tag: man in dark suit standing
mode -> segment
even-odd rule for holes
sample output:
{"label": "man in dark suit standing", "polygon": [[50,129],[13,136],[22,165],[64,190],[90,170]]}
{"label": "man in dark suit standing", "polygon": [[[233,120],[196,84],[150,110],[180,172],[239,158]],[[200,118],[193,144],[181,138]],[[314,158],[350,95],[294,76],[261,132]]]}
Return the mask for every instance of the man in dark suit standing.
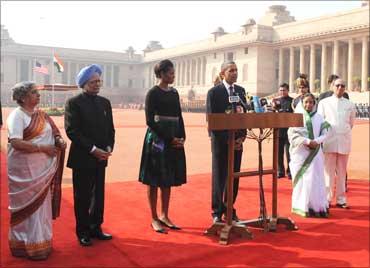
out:
{"label": "man in dark suit standing", "polygon": [[73,178],[74,200],[74,204],[76,223],[76,233],[79,241],[82,246],[92,246],[91,237],[101,240],[110,240],[112,236],[103,232],[100,225],[103,223],[104,205],[105,170],[107,165],[107,161],[111,154],[114,144],[115,129],[113,124],[112,111],[111,105],[109,100],[98,95],[102,82],[101,77],[102,71],[99,65],[93,64],[82,69],[77,76],[77,83],[83,91],[82,93],[69,99],[66,104],[65,109],[65,128],[67,135],[72,142],[67,163],[67,167],[72,168]]}
{"label": "man in dark suit standing", "polygon": [[[285,177],[284,154],[284,148],[285,152],[287,161],[287,170],[286,168],[288,179],[291,179],[289,164],[290,160],[289,147],[290,146],[288,138],[288,128],[280,128],[279,131],[278,167],[278,175],[277,173],[278,178]],[[280,97],[273,99],[272,106],[274,110],[280,113],[293,113],[292,102],[293,98],[289,96],[289,85],[286,83],[284,83],[279,86],[279,91]]]}
{"label": "man in dark suit standing", "polygon": [[[225,187],[227,178],[228,160],[228,135],[227,131],[211,131],[210,134],[211,139],[212,161],[212,212],[213,222],[218,222],[222,221],[222,215],[226,213],[226,200]],[[207,113],[228,113],[233,110],[237,112],[246,112],[244,105],[240,103],[233,107],[232,103],[229,102],[229,96],[238,95],[245,105],[246,101],[245,92],[244,88],[234,84],[237,80],[238,72],[236,64],[232,61],[229,61],[222,64],[221,69],[220,76],[223,80],[208,91],[207,98]],[[246,130],[238,130],[235,136],[234,169],[235,172],[240,171],[241,161],[242,159],[243,145],[246,135]],[[237,196],[239,184],[239,178],[234,178],[234,192],[233,201],[235,202]],[[235,209],[233,209],[233,221],[239,221]]]}

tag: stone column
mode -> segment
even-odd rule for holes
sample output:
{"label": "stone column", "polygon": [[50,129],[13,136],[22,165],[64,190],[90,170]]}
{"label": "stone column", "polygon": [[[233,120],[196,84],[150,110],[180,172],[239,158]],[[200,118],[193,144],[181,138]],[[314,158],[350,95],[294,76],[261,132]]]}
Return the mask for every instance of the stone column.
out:
{"label": "stone column", "polygon": [[283,62],[283,48],[280,48],[279,51],[279,62],[278,69],[279,67],[278,73],[279,71],[278,78],[278,85],[281,85],[283,82],[283,67],[284,69]]}
{"label": "stone column", "polygon": [[361,90],[363,91],[367,91],[369,90],[368,83],[368,65],[369,57],[368,48],[369,50],[368,43],[368,36],[364,36],[362,39],[362,59],[361,86]]}
{"label": "stone column", "polygon": [[186,82],[186,61],[184,61],[182,62],[182,66],[181,81],[181,85],[184,86],[185,86]]}
{"label": "stone column", "polygon": [[353,89],[353,69],[354,51],[354,41],[352,38],[348,40],[348,70],[347,87],[348,91],[354,90]]}
{"label": "stone column", "polygon": [[203,57],[202,60],[203,68],[202,75],[203,73],[202,78],[202,85],[206,85],[207,84],[206,81],[206,76],[207,66],[206,57]]}
{"label": "stone column", "polygon": [[185,60],[185,71],[184,82],[184,86],[187,85],[188,85],[189,81],[189,65],[188,60]]}
{"label": "stone column", "polygon": [[195,58],[195,64],[194,79],[194,84],[197,85],[198,83],[199,68],[198,63],[198,58]]}
{"label": "stone column", "polygon": [[188,62],[189,66],[189,81],[188,85],[192,85],[192,78],[193,80],[192,73],[192,68],[193,70],[192,65],[192,60],[191,58]]}
{"label": "stone column", "polygon": [[295,91],[294,82],[294,47],[290,47],[289,70],[289,84],[290,92],[294,92]]}
{"label": "stone column", "polygon": [[326,43],[322,43],[322,47],[321,64],[321,80],[320,91],[323,92],[327,90],[327,70],[327,48]]}
{"label": "stone column", "polygon": [[176,78],[175,76],[176,86],[178,87],[180,83],[180,70],[181,62],[179,61],[177,61],[176,65],[175,74]]}
{"label": "stone column", "polygon": [[316,63],[315,58],[316,60],[315,48],[315,44],[311,44],[310,47],[310,63],[309,80],[310,88],[312,92],[315,92],[315,81],[316,67]]}
{"label": "stone column", "polygon": [[200,63],[199,68],[199,85],[202,85],[203,71],[203,58],[201,58],[203,57],[199,58]]}
{"label": "stone column", "polygon": [[303,44],[301,47],[300,45],[300,57],[299,72],[302,73],[306,73],[305,70],[305,56],[304,58],[305,52]]}
{"label": "stone column", "polygon": [[332,71],[333,69],[333,74],[339,75],[339,42],[338,40],[334,40],[333,45],[333,64]]}

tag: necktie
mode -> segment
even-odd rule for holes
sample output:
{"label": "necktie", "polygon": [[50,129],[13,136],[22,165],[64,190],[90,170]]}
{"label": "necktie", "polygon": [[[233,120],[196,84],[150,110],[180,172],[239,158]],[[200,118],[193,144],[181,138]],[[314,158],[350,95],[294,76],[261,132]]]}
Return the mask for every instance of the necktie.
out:
{"label": "necktie", "polygon": [[229,96],[233,96],[234,94],[233,86],[230,86],[229,89]]}

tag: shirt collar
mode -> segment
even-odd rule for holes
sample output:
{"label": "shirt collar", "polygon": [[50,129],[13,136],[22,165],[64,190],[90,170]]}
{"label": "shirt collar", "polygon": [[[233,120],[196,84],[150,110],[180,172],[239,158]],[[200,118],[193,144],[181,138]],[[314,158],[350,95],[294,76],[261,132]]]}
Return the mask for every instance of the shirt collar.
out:
{"label": "shirt collar", "polygon": [[234,88],[234,85],[231,85],[226,82],[226,80],[222,80],[223,83],[225,87],[228,94],[230,94],[229,89],[231,86]]}

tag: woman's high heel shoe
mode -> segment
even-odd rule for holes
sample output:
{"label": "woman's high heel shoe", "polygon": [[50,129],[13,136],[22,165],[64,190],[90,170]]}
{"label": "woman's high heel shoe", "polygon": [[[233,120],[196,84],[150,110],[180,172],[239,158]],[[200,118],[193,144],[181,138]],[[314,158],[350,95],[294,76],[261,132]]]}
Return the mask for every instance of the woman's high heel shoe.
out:
{"label": "woman's high heel shoe", "polygon": [[[167,231],[163,228],[156,229],[153,224],[152,222],[151,225],[151,226],[154,231],[159,233],[166,234],[167,234]],[[157,221],[161,223],[161,221],[159,220]]]}
{"label": "woman's high heel shoe", "polygon": [[181,228],[175,225],[170,225],[163,221],[164,220],[159,220],[160,223],[173,230],[181,230]]}

